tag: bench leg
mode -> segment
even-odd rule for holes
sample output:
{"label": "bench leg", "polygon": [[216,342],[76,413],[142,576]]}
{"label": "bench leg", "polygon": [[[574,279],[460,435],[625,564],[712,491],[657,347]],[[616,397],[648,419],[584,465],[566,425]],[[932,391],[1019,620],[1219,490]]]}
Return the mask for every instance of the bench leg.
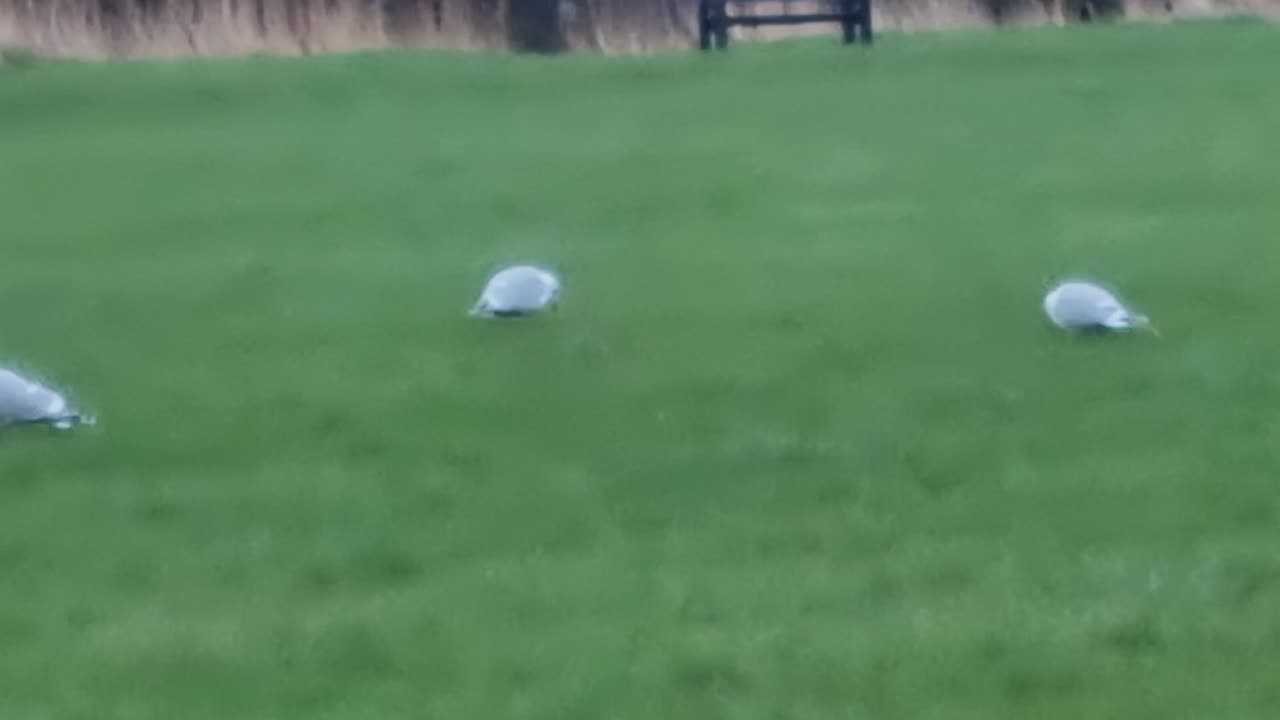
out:
{"label": "bench leg", "polygon": [[707,51],[711,49],[711,39],[710,6],[708,0],[701,0],[698,5],[698,24],[699,46],[702,51]]}

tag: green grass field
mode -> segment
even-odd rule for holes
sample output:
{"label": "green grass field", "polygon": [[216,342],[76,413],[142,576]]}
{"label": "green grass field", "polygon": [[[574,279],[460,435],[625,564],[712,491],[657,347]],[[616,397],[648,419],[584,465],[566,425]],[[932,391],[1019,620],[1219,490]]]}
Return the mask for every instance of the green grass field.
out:
{"label": "green grass field", "polygon": [[[1280,30],[1227,23],[888,37],[871,52],[841,48],[833,39],[735,48],[723,56],[515,58],[411,54],[112,65],[37,64],[0,71],[0,355],[66,387],[100,416],[99,426],[65,436],[27,429],[0,434],[0,716],[8,720],[735,719],[1274,718],[1280,715],[1280,283]],[[1047,328],[1038,303],[1051,278],[1087,272],[1115,283],[1161,326],[1162,338],[1071,339]],[[559,314],[526,322],[484,323],[464,315],[491,268],[525,258],[556,264],[567,284]]]}

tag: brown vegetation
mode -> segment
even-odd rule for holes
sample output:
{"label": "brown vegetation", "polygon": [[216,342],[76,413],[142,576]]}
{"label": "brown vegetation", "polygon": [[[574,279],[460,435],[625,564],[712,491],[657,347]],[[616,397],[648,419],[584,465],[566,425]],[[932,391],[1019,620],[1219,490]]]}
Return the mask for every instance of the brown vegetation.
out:
{"label": "brown vegetation", "polygon": [[[20,48],[44,55],[92,57],[227,55],[261,52],[299,54],[404,46],[458,49],[512,49],[540,52],[581,49],[609,52],[640,52],[692,45],[695,0],[0,0],[0,48]],[[1111,15],[1144,18],[1237,13],[1276,14],[1280,0],[876,0],[875,19],[877,26],[903,30],[1029,22],[1068,22]],[[763,38],[831,30],[805,27],[742,31],[745,37]],[[777,0],[775,8],[800,12],[825,0]]]}

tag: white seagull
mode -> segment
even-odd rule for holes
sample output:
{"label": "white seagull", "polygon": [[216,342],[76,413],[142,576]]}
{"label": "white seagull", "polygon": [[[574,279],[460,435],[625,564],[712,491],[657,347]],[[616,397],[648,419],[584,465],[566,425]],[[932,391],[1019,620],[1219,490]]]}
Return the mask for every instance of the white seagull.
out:
{"label": "white seagull", "polygon": [[1053,323],[1060,328],[1071,330],[1111,331],[1146,330],[1158,334],[1148,317],[1129,308],[1109,290],[1095,283],[1083,280],[1070,280],[1057,285],[1044,297],[1043,306],[1046,314]]}
{"label": "white seagull", "polygon": [[470,311],[472,316],[507,317],[529,315],[557,305],[561,284],[560,279],[549,270],[529,265],[519,265],[502,269],[490,278],[479,299]]}
{"label": "white seagull", "polygon": [[93,424],[93,420],[71,407],[63,395],[43,385],[6,368],[0,368],[0,426],[19,424],[47,424],[59,429],[68,429],[77,424]]}

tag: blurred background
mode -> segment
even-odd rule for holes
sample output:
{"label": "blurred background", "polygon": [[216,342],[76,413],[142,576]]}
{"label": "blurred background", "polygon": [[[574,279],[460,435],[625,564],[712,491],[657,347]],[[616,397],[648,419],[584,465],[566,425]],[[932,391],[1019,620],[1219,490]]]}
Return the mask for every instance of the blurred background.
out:
{"label": "blurred background", "polygon": [[[162,57],[259,53],[302,54],[400,46],[473,50],[511,49],[538,52],[589,50],[610,53],[643,52],[691,46],[698,0],[0,0],[0,47],[53,56],[78,57]],[[1241,14],[1279,16],[1279,0],[874,0],[874,19],[879,28],[893,30],[926,30],[1013,24],[1067,23],[1116,17],[1157,20]],[[829,28],[801,26],[736,31],[740,37],[761,39],[830,32]],[[827,0],[782,0],[755,5],[754,12],[811,12]]]}

